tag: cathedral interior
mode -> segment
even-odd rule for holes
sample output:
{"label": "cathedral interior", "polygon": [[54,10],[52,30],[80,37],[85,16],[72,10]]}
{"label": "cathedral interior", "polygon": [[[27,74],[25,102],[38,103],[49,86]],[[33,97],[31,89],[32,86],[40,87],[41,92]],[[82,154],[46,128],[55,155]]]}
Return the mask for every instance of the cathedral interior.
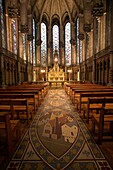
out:
{"label": "cathedral interior", "polygon": [[[62,69],[64,73],[64,77],[61,81],[67,82],[86,81],[98,84],[105,85],[111,85],[113,82],[113,32],[112,27],[113,29],[113,16],[112,12],[113,4],[112,0],[61,0],[49,0],[51,1],[43,0],[10,0],[6,1],[0,0],[0,86],[5,87],[20,84],[24,82],[50,82],[49,71],[54,67],[55,50],[57,50],[58,65],[60,69]],[[56,81],[58,78],[51,80],[52,81]]]}
{"label": "cathedral interior", "polygon": [[[54,96],[54,101],[50,100],[56,106],[60,106],[60,100],[65,101],[69,98],[73,102],[68,106],[73,108],[72,103],[77,104],[77,112],[82,110],[80,101],[75,99],[75,90],[79,91],[79,95],[86,90],[87,92],[91,90],[90,94],[95,91],[97,97],[108,95],[107,97],[113,97],[113,18],[113,0],[0,0],[0,104],[2,109],[0,111],[0,117],[3,117],[2,112],[5,108],[5,117],[8,109],[2,106],[3,99],[7,96],[10,98],[10,106],[12,99],[19,99],[20,92],[22,97],[30,95],[34,99],[35,94],[38,98],[37,103],[33,102],[32,101],[33,113],[38,110],[49,89],[56,90],[58,89],[58,94],[62,89],[64,92],[63,97]],[[113,139],[112,142],[103,143],[100,147],[113,167]],[[110,101],[111,117],[108,122],[113,138],[113,101],[111,98]],[[22,122],[25,128],[21,127],[18,122],[17,131],[21,130],[21,134],[23,135],[28,126]],[[15,111],[17,109],[18,114],[21,109],[15,107],[16,109],[10,111],[10,113]],[[3,166],[7,160],[3,158]],[[27,115],[26,122],[28,123],[29,116]],[[90,130],[90,123],[86,125]],[[9,141],[12,140],[8,132]],[[101,126],[100,133],[104,131]],[[60,91],[57,87],[56,89],[56,85],[60,87]],[[67,107],[67,103],[64,103],[65,107]],[[47,103],[44,111],[46,112]],[[11,151],[10,145],[8,150]],[[88,109],[86,113],[90,113]],[[102,139],[102,135],[98,136]],[[65,95],[69,96],[66,99]],[[93,116],[94,121],[96,120]],[[89,100],[88,95],[87,98]],[[0,147],[1,149],[1,142]]]}

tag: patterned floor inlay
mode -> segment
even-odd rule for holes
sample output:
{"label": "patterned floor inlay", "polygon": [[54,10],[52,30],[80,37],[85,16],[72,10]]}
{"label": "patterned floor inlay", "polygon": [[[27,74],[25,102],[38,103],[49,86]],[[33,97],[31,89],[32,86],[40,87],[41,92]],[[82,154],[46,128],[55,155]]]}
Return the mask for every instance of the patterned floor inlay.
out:
{"label": "patterned floor inlay", "polygon": [[85,125],[79,116],[67,95],[66,95],[64,90],[60,89],[54,89],[49,91],[38,111],[29,129],[26,133],[18,147],[9,164],[6,170],[53,170],[100,170],[104,169],[105,170],[111,170],[110,166],[98,146],[94,141],[90,133]]}

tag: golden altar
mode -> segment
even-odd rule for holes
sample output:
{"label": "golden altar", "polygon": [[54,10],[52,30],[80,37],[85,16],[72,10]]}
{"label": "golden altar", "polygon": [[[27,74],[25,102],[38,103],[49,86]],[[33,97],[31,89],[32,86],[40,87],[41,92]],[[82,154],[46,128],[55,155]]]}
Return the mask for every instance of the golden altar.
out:
{"label": "golden altar", "polygon": [[62,68],[59,67],[58,60],[58,55],[57,50],[55,50],[54,57],[54,64],[53,69],[52,67],[48,73],[48,81],[51,87],[52,86],[57,86],[62,85],[62,87],[65,79],[65,74]]}

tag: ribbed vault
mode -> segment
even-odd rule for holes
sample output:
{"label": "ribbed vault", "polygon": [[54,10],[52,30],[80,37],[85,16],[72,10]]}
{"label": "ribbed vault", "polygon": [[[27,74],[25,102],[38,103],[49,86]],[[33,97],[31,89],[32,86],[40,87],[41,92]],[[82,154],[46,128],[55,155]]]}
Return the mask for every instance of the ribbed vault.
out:
{"label": "ribbed vault", "polygon": [[69,16],[70,23],[71,22],[73,22],[76,14],[79,14],[79,12],[83,11],[83,0],[32,0],[31,2],[32,10],[35,15],[40,22],[41,22],[43,18],[43,14],[44,15],[48,16],[49,20],[48,22],[51,24],[52,22],[52,18],[55,18],[52,16],[59,16],[59,22],[62,23],[64,19],[64,16]]}

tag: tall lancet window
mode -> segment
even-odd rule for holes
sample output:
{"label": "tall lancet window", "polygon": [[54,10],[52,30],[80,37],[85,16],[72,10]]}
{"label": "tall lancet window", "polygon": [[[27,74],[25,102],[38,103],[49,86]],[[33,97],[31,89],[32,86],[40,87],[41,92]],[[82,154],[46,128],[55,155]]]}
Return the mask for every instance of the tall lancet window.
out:
{"label": "tall lancet window", "polygon": [[[30,41],[30,55],[29,55],[29,61],[30,63],[33,63],[33,61],[35,62],[33,58],[33,42],[32,41]],[[33,61],[32,60],[33,60]]]}
{"label": "tall lancet window", "polygon": [[17,30],[16,32],[17,29],[16,28],[17,24],[15,18],[13,21],[13,49],[15,54],[17,54]]}
{"label": "tall lancet window", "polygon": [[[36,32],[35,32],[35,20],[33,19],[33,63],[35,65],[36,64],[36,51],[35,51],[35,48],[36,48],[36,41],[35,40],[36,40]],[[32,59],[31,59],[32,60]],[[31,62],[32,62],[32,61]]]}
{"label": "tall lancet window", "polygon": [[47,28],[45,23],[41,23],[41,42],[42,40],[41,47],[41,65],[45,67],[46,65],[47,67]]}
{"label": "tall lancet window", "polygon": [[[58,25],[54,25],[53,28],[53,55],[55,51],[56,48],[58,50],[58,54],[59,54],[59,29]],[[60,55],[58,55],[58,56],[59,56]],[[59,60],[59,62],[60,62],[60,61]]]}
{"label": "tall lancet window", "polygon": [[3,6],[3,2],[4,1],[0,0],[0,28],[1,26],[0,30],[1,28],[2,38],[2,47],[5,48],[6,47],[5,36],[5,30],[4,17],[4,13],[3,8],[4,10]]}
{"label": "tall lancet window", "polygon": [[25,62],[26,60],[26,34],[24,32],[22,35],[22,41],[23,47],[22,45],[23,58]]}
{"label": "tall lancet window", "polygon": [[78,36],[79,34],[79,18],[77,18],[76,23],[76,40],[77,44],[76,49],[76,61],[78,65],[80,62],[80,57],[79,59],[80,53],[80,44]]}
{"label": "tall lancet window", "polygon": [[70,41],[71,37],[71,26],[69,22],[65,25],[65,62],[66,66],[67,66],[71,65],[71,45]]}
{"label": "tall lancet window", "polygon": [[83,48],[82,41],[80,39],[80,64],[82,61],[82,52]]}

